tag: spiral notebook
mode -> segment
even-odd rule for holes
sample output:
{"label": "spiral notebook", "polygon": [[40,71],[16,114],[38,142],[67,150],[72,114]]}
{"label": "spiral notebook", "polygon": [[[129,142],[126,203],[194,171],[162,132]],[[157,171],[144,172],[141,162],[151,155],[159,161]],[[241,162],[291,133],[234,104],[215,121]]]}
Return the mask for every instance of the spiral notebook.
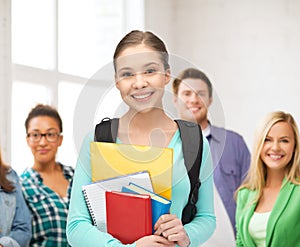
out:
{"label": "spiral notebook", "polygon": [[98,227],[98,229],[104,232],[107,232],[106,215],[106,208],[105,191],[121,191],[123,186],[127,185],[131,182],[135,183],[153,192],[153,189],[149,173],[146,171],[138,172],[112,178],[98,181],[82,186],[83,195],[84,197],[90,214],[94,225]]}

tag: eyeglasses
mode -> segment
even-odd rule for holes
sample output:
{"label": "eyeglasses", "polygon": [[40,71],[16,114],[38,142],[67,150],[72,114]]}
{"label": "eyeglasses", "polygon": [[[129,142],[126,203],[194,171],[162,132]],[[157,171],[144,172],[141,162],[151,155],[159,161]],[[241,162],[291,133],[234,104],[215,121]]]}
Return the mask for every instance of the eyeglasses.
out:
{"label": "eyeglasses", "polygon": [[45,137],[48,142],[55,142],[57,141],[59,136],[60,136],[60,133],[54,132],[48,132],[43,134],[41,133],[35,132],[33,133],[28,133],[27,136],[31,142],[39,142],[43,136]]}

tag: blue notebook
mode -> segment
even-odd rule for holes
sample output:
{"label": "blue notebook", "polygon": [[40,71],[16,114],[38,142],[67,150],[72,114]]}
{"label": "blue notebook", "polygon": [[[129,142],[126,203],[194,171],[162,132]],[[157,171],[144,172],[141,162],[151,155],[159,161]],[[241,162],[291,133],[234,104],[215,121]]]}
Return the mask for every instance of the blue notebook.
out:
{"label": "blue notebook", "polygon": [[122,188],[122,192],[132,193],[137,194],[146,194],[150,195],[151,199],[152,217],[152,227],[154,233],[154,226],[160,216],[164,214],[168,214],[170,210],[171,202],[171,201],[159,195],[140,186],[134,183],[130,182],[127,186],[123,186]]}

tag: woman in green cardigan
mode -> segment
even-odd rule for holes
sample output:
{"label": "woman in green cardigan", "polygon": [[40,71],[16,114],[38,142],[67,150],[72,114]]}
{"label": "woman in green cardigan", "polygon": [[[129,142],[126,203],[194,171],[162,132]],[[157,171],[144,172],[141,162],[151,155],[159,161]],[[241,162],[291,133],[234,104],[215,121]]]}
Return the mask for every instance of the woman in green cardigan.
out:
{"label": "woman in green cardigan", "polygon": [[253,151],[249,172],[245,180],[237,191],[236,229],[237,233],[236,246],[244,246],[248,247],[257,246],[261,247],[270,246],[278,246],[295,247],[300,246],[300,212],[299,208],[300,202],[300,157],[299,132],[295,120],[290,114],[278,111],[268,114],[257,133],[255,144]]}

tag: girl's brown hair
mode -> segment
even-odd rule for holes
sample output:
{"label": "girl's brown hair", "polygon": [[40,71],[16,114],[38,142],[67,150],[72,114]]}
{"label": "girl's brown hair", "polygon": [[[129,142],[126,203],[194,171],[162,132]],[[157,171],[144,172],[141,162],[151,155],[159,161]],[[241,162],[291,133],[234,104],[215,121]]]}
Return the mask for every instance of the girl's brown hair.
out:
{"label": "girl's brown hair", "polygon": [[57,110],[53,107],[49,105],[38,104],[33,108],[32,108],[27,117],[25,121],[25,124],[26,134],[29,126],[29,123],[33,118],[41,116],[45,116],[53,118],[57,123],[59,127],[60,132],[64,131],[63,130],[62,121],[60,116]]}
{"label": "girl's brown hair", "polygon": [[115,50],[114,57],[113,55],[114,61],[114,67],[116,71],[115,60],[117,59],[121,52],[125,50],[126,48],[143,44],[152,49],[155,51],[160,52],[163,63],[166,70],[170,68],[169,63],[169,56],[166,47],[164,43],[161,39],[151,32],[147,31],[145,32],[137,30],[133,30],[124,36],[118,44]]}

